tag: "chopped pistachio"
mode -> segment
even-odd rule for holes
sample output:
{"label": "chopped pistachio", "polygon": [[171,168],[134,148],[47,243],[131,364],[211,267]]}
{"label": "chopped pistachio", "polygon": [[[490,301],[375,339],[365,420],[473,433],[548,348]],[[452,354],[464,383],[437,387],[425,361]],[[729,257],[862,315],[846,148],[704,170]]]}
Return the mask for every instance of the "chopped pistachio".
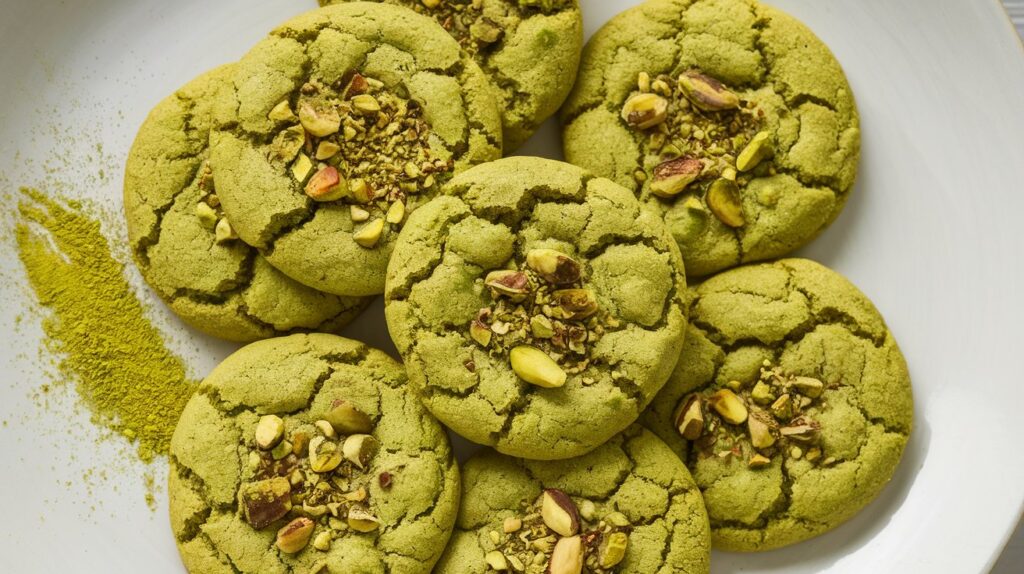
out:
{"label": "chopped pistachio", "polygon": [[318,160],[326,160],[336,155],[342,148],[338,145],[329,141],[321,141],[316,148],[315,157]]}
{"label": "chopped pistachio", "polygon": [[336,168],[332,166],[326,166],[319,170],[309,180],[304,189],[306,195],[315,201],[322,202],[335,201],[345,196],[348,191],[347,183]]}
{"label": "chopped pistachio", "polygon": [[384,229],[385,219],[377,218],[363,226],[359,231],[353,233],[352,238],[356,243],[365,248],[373,248],[379,241]]}
{"label": "chopped pistachio", "polygon": [[386,214],[386,221],[391,224],[396,225],[400,223],[404,220],[406,211],[405,204],[400,200],[395,200],[390,206]]}
{"label": "chopped pistachio", "polygon": [[361,94],[352,98],[352,104],[355,110],[364,115],[370,115],[378,113],[381,108],[379,102],[372,95],[366,94]]}
{"label": "chopped pistachio", "polygon": [[357,222],[363,222],[369,219],[370,215],[369,211],[366,210],[356,205],[350,205],[350,212],[352,221]]}
{"label": "chopped pistachio", "polygon": [[519,271],[502,269],[489,272],[485,278],[484,283],[497,296],[504,296],[512,298],[514,300],[520,300],[530,292],[530,283],[526,274]]}
{"label": "chopped pistachio", "polygon": [[311,103],[305,102],[299,105],[298,115],[301,125],[310,135],[317,137],[325,137],[338,132],[341,124],[341,118],[336,109],[316,109]]}
{"label": "chopped pistachio", "polygon": [[280,442],[284,435],[285,428],[284,421],[279,417],[275,415],[264,415],[258,422],[255,431],[255,440],[258,447],[262,450],[269,450],[273,448]]}
{"label": "chopped pistachio", "polygon": [[337,399],[332,402],[330,410],[323,417],[337,432],[348,435],[355,434],[366,434],[371,432],[373,428],[372,418],[349,401],[342,399]]}
{"label": "chopped pistachio", "polygon": [[237,239],[238,235],[226,218],[221,218],[217,223],[215,229],[215,239],[217,243],[223,243]]}
{"label": "chopped pistachio", "polygon": [[373,436],[365,434],[354,434],[347,437],[342,448],[344,458],[351,462],[359,468],[364,469],[371,459],[375,456],[379,449],[379,443]]}
{"label": "chopped pistachio", "polygon": [[567,376],[564,370],[546,353],[538,348],[526,345],[521,345],[512,349],[509,356],[512,369],[520,378],[529,383],[546,388],[554,388],[564,386]]}
{"label": "chopped pistachio", "polygon": [[522,526],[522,520],[518,518],[514,517],[509,517],[504,520],[503,525],[503,531],[506,533],[512,533],[518,531]]}
{"label": "chopped pistachio", "polygon": [[689,185],[700,177],[704,168],[704,163],[698,158],[687,155],[663,162],[654,168],[650,189],[654,195],[665,198],[673,197],[684,191]]}
{"label": "chopped pistachio", "polygon": [[315,527],[315,523],[307,517],[301,517],[295,519],[279,530],[276,539],[276,545],[282,552],[293,554],[298,552],[305,548],[309,541]]}
{"label": "chopped pistachio", "polygon": [[578,511],[572,499],[564,492],[558,489],[546,489],[542,495],[541,515],[545,525],[553,531],[562,536],[571,536],[577,534],[580,528],[580,521]]}
{"label": "chopped pistachio", "polygon": [[474,341],[475,341],[483,347],[488,347],[492,338],[492,331],[487,326],[477,319],[474,319],[470,325],[470,334]]}
{"label": "chopped pistachio", "polygon": [[716,79],[694,70],[685,71],[679,78],[678,83],[684,95],[694,106],[701,110],[710,112],[721,111],[738,108],[740,104],[739,98]]}
{"label": "chopped pistachio", "polygon": [[287,478],[280,477],[246,484],[241,488],[239,493],[243,514],[247,522],[256,529],[262,529],[283,517],[292,509],[291,494],[291,485]]}
{"label": "chopped pistachio", "polygon": [[772,156],[774,152],[771,141],[770,135],[763,131],[756,134],[740,153],[737,157],[736,164],[736,169],[742,172],[748,171],[754,168],[762,161]]}
{"label": "chopped pistachio", "polygon": [[504,571],[508,570],[508,564],[504,555],[499,550],[492,550],[485,555],[485,560],[489,567],[497,571]]}
{"label": "chopped pistachio", "polygon": [[753,469],[765,467],[771,463],[771,460],[763,455],[759,454],[754,454],[748,462],[748,466]]}
{"label": "chopped pistachio", "polygon": [[756,448],[760,449],[770,447],[775,444],[776,440],[766,415],[761,411],[754,410],[747,419],[748,429],[751,439],[751,444]]}
{"label": "chopped pistachio", "polygon": [[315,428],[321,432],[326,438],[336,438],[336,432],[332,425],[328,421],[324,420],[317,420],[314,424]]}
{"label": "chopped pistachio", "polygon": [[579,574],[582,572],[584,553],[584,548],[580,536],[569,536],[561,539],[556,543],[549,562],[548,571],[549,574]]}
{"label": "chopped pistachio", "polygon": [[567,319],[581,320],[591,316],[598,311],[598,304],[594,292],[589,289],[563,289],[552,292],[552,298],[554,303],[561,312],[562,318]]}
{"label": "chopped pistachio", "polygon": [[342,461],[342,455],[338,448],[337,444],[328,440],[324,437],[315,437],[310,441],[309,448],[309,459],[310,469],[317,473],[329,473],[338,467]]}
{"label": "chopped pistachio", "polygon": [[534,337],[540,339],[550,339],[554,334],[553,324],[549,318],[543,315],[534,315],[530,321],[531,332]]}
{"label": "chopped pistachio", "polygon": [[306,134],[301,125],[294,125],[278,133],[271,144],[269,150],[270,159],[286,163],[291,162],[302,149],[306,140]]}
{"label": "chopped pistachio", "polygon": [[274,460],[282,460],[293,452],[293,446],[288,440],[281,440],[271,451],[271,455]]}
{"label": "chopped pistachio", "polygon": [[824,384],[818,379],[810,377],[797,376],[792,378],[792,386],[801,394],[810,398],[816,398],[820,397],[824,389]]}
{"label": "chopped pistachio", "polygon": [[347,522],[349,527],[358,532],[371,532],[379,527],[380,522],[366,507],[359,505],[354,505],[349,510],[347,517]]}
{"label": "chopped pistachio", "polygon": [[748,411],[742,400],[733,391],[726,389],[720,389],[709,398],[709,402],[713,409],[727,422],[738,425],[746,421],[748,416]]}
{"label": "chopped pistachio", "polygon": [[275,105],[268,114],[268,119],[275,121],[287,121],[294,120],[295,116],[291,109],[288,100],[283,100]]}
{"label": "chopped pistachio", "polygon": [[316,536],[313,541],[313,547],[317,550],[327,552],[330,548],[332,540],[332,535],[330,531],[324,531]]}
{"label": "chopped pistachio", "polygon": [[772,403],[770,409],[775,417],[781,420],[787,420],[792,417],[792,404],[790,395],[788,393],[782,395]]}
{"label": "chopped pistachio", "polygon": [[620,512],[612,512],[604,517],[604,522],[617,527],[626,527],[631,525],[631,524],[626,516]]}
{"label": "chopped pistachio", "polygon": [[628,535],[623,532],[614,532],[602,538],[598,551],[598,562],[600,567],[608,569],[613,568],[619,564],[623,559],[628,545]]}
{"label": "chopped pistachio", "polygon": [[295,161],[292,165],[291,170],[294,177],[300,184],[304,184],[313,169],[313,164],[309,157],[303,153],[299,153]]}
{"label": "chopped pistachio", "polygon": [[214,229],[218,221],[217,211],[205,202],[200,202],[196,204],[195,212],[201,224],[208,229]]}
{"label": "chopped pistachio", "polygon": [[698,439],[703,432],[704,426],[704,418],[701,397],[697,394],[692,394],[682,402],[676,414],[675,421],[677,429],[681,436],[687,440],[693,441]]}
{"label": "chopped pistachio", "polygon": [[641,93],[633,96],[627,100],[622,109],[621,116],[632,128],[647,129],[663,123],[667,117],[668,101],[664,98],[658,95],[650,93]]}
{"label": "chopped pistachio", "polygon": [[720,177],[710,185],[707,192],[706,199],[709,208],[721,222],[730,227],[736,228],[745,225],[737,183]]}
{"label": "chopped pistachio", "polygon": [[774,399],[770,385],[769,385],[763,381],[758,381],[753,388],[751,392],[751,397],[754,402],[762,405],[771,403]]}
{"label": "chopped pistachio", "polygon": [[579,280],[581,272],[580,265],[568,255],[552,249],[532,249],[527,254],[527,265],[547,281],[559,285],[571,284]]}

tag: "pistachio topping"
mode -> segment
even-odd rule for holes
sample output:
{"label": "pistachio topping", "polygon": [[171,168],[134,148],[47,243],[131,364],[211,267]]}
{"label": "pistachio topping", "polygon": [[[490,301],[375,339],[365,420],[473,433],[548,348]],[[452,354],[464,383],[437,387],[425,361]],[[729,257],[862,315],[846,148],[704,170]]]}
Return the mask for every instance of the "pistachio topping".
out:
{"label": "pistachio topping", "polygon": [[290,522],[278,531],[276,539],[276,546],[283,552],[291,554],[297,553],[306,547],[309,542],[316,524],[308,518],[304,517],[299,517]]}
{"label": "pistachio topping", "polygon": [[643,130],[651,128],[663,123],[666,119],[669,105],[669,101],[659,95],[648,93],[642,93],[630,97],[624,105],[621,114],[626,123],[632,127]]}
{"label": "pistachio topping", "polygon": [[660,197],[673,197],[683,192],[688,186],[699,178],[703,172],[704,164],[700,159],[692,156],[683,156],[660,163],[654,170],[653,178],[650,184],[650,191]]}
{"label": "pistachio topping", "polygon": [[283,438],[285,429],[283,420],[279,417],[275,415],[264,415],[258,422],[255,432],[255,439],[258,447],[263,450],[269,450],[275,447]]}
{"label": "pistachio topping", "polygon": [[565,383],[567,376],[564,370],[544,351],[528,345],[520,345],[510,350],[510,361],[512,369],[520,378],[529,383],[546,388],[562,387]]}
{"label": "pistachio topping", "polygon": [[679,77],[678,84],[686,98],[698,109],[708,112],[715,112],[735,109],[740,106],[740,100],[738,96],[727,88],[719,81],[696,70],[688,70]]}
{"label": "pistachio topping", "polygon": [[347,434],[365,434],[370,432],[373,428],[373,422],[369,416],[349,401],[343,399],[339,399],[332,402],[330,410],[324,414],[323,419],[329,423],[338,433]]}
{"label": "pistachio topping", "polygon": [[[504,38],[504,26],[499,22],[484,14],[483,0],[420,0],[418,4],[413,4],[412,8],[416,11],[432,17],[459,42],[463,49],[472,55],[489,50]],[[548,13],[555,7],[551,4],[559,4],[558,0],[519,0],[519,8],[524,9],[540,9]]]}
{"label": "pistachio topping", "polygon": [[571,536],[578,533],[580,525],[579,515],[576,506],[568,495],[558,489],[546,489],[542,495],[541,515],[546,526],[562,536]]}
{"label": "pistachio topping", "polygon": [[745,222],[742,211],[737,183],[724,178],[720,178],[711,183],[707,192],[706,199],[708,206],[718,219],[730,227],[742,227]]}
{"label": "pistachio topping", "polygon": [[[677,407],[674,421],[681,436],[695,445],[694,456],[701,458],[717,457],[721,458],[736,457],[745,460],[750,469],[762,468],[770,465],[774,457],[783,456],[825,466],[836,463],[834,458],[824,456],[820,441],[821,423],[813,418],[808,410],[816,408],[824,399],[828,386],[818,378],[787,373],[765,361],[758,381],[749,383],[731,381],[706,397],[700,393],[694,393],[683,398]],[[697,406],[705,402],[711,407],[709,411],[700,411],[702,418],[699,427],[693,420],[697,412]]]}

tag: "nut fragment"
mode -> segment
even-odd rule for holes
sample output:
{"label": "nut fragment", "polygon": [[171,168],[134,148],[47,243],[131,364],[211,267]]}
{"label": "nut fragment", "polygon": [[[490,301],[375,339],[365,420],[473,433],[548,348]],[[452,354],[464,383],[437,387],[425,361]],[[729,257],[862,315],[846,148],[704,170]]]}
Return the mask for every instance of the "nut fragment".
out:
{"label": "nut fragment", "polygon": [[484,282],[485,286],[491,289],[495,296],[504,296],[508,297],[514,301],[518,301],[522,300],[524,296],[530,293],[530,283],[526,274],[518,271],[501,269],[489,272],[485,278]]}
{"label": "nut fragment", "polygon": [[687,440],[693,441],[699,439],[704,429],[704,417],[701,398],[699,394],[693,394],[682,402],[675,418],[675,422],[677,429],[681,436]]}
{"label": "nut fragment", "polygon": [[324,531],[316,536],[313,541],[313,546],[316,550],[327,552],[330,548],[332,540],[332,535],[330,531]]}
{"label": "nut fragment", "polygon": [[406,212],[405,204],[400,200],[395,200],[390,206],[386,214],[386,221],[391,224],[396,225],[400,223],[404,220]]}
{"label": "nut fragment", "polygon": [[625,515],[620,512],[612,512],[604,517],[604,521],[609,524],[613,526],[622,527],[626,527],[631,525],[628,519]]}
{"label": "nut fragment", "polygon": [[556,250],[540,248],[531,250],[526,254],[527,265],[547,281],[557,285],[564,285],[573,283],[579,280],[581,272],[579,264],[569,256]]}
{"label": "nut fragment", "polygon": [[498,24],[488,18],[483,18],[473,23],[470,27],[470,35],[479,42],[485,44],[490,44],[498,41],[503,36],[503,31]]}
{"label": "nut fragment", "polygon": [[784,437],[788,439],[800,442],[810,442],[816,439],[820,430],[820,426],[817,422],[805,417],[798,417],[788,425],[779,428],[779,433]]}
{"label": "nut fragment", "polygon": [[738,155],[736,161],[736,169],[741,172],[745,172],[754,168],[762,161],[772,156],[774,152],[770,136],[767,132],[762,131],[754,135],[751,140]]}
{"label": "nut fragment", "polygon": [[379,450],[379,443],[373,436],[365,434],[355,434],[347,437],[342,448],[344,458],[356,465],[359,469],[364,469],[368,463]]}
{"label": "nut fragment", "polygon": [[485,561],[493,570],[500,571],[506,571],[508,568],[508,564],[504,555],[499,550],[492,550],[485,555]]}
{"label": "nut fragment", "polygon": [[776,440],[766,415],[761,411],[755,410],[750,415],[747,420],[752,445],[756,448],[768,448],[775,444]]}
{"label": "nut fragment", "polygon": [[546,526],[561,536],[572,536],[578,533],[580,528],[580,523],[578,511],[572,499],[564,492],[558,489],[546,489],[542,495],[541,516]]}
{"label": "nut fragment", "polygon": [[347,521],[349,527],[358,532],[370,532],[377,529],[380,523],[378,519],[364,506],[358,505],[354,505],[348,510]]}
{"label": "nut fragment", "polygon": [[350,212],[351,218],[353,222],[363,222],[369,219],[370,215],[369,211],[366,210],[356,205],[350,205]]}
{"label": "nut fragment", "polygon": [[364,115],[371,115],[379,112],[381,108],[379,102],[372,95],[366,94],[360,94],[351,99],[354,109]]}
{"label": "nut fragment", "polygon": [[756,383],[751,392],[751,397],[756,403],[764,405],[772,402],[774,398],[771,392],[771,387],[763,381],[760,381]]}
{"label": "nut fragment", "polygon": [[647,129],[663,123],[667,119],[668,100],[658,95],[651,93],[641,93],[633,96],[626,101],[621,112],[621,116],[630,126],[640,129]]}
{"label": "nut fragment", "polygon": [[338,170],[332,166],[326,166],[318,171],[307,183],[304,190],[307,196],[316,201],[323,202],[334,201],[340,199],[346,195],[348,190],[346,182],[341,176]]}
{"label": "nut fragment", "polygon": [[709,402],[713,409],[727,422],[738,425],[746,421],[748,416],[748,411],[742,400],[734,393],[730,390],[726,389],[720,389],[709,398]]}
{"label": "nut fragment", "polygon": [[262,529],[286,515],[292,509],[291,494],[291,486],[287,478],[279,477],[246,484],[239,491],[243,513],[246,520],[253,528]]}
{"label": "nut fragment", "polygon": [[421,0],[421,2],[426,8],[431,9],[435,8],[440,5],[442,0]]}
{"label": "nut fragment", "polygon": [[218,220],[216,210],[205,202],[196,203],[195,213],[201,224],[208,229],[214,229]]}
{"label": "nut fragment", "polygon": [[503,525],[503,531],[506,533],[512,533],[518,531],[522,526],[522,520],[518,518],[514,517],[509,517],[504,520]]}
{"label": "nut fragment", "polygon": [[478,318],[472,321],[470,325],[470,335],[477,343],[486,348],[489,344],[492,338],[492,331]]}
{"label": "nut fragment", "polygon": [[628,535],[623,532],[612,532],[610,535],[604,536],[598,549],[598,559],[600,567],[609,569],[614,567],[620,563],[624,558],[628,544]]}
{"label": "nut fragment", "polygon": [[285,425],[283,420],[279,417],[275,415],[265,415],[258,421],[255,431],[255,440],[258,447],[262,450],[269,450],[276,446],[284,436]]}
{"label": "nut fragment", "polygon": [[282,552],[293,554],[302,550],[309,542],[316,524],[310,519],[306,517],[299,517],[290,522],[278,531],[276,541],[276,545]]}
{"label": "nut fragment", "polygon": [[334,428],[328,421],[324,420],[317,420],[314,425],[325,437],[329,438],[333,438],[336,436],[336,432]]}
{"label": "nut fragment", "polygon": [[349,188],[353,199],[358,202],[364,204],[374,199],[375,195],[373,189],[365,179],[359,178],[354,178],[349,183]]}
{"label": "nut fragment", "polygon": [[286,163],[295,158],[305,143],[306,134],[301,125],[295,125],[279,132],[271,144],[269,154],[271,159],[280,161]]}
{"label": "nut fragment", "polygon": [[748,467],[755,469],[764,467],[770,464],[771,460],[767,457],[760,454],[754,454],[748,462]]}
{"label": "nut fragment", "polygon": [[358,231],[352,234],[352,238],[356,243],[365,248],[373,248],[378,242],[383,232],[385,221],[384,219],[378,218],[366,224]]}
{"label": "nut fragment", "polygon": [[320,110],[314,108],[309,102],[303,102],[299,107],[298,114],[301,125],[310,135],[317,137],[325,137],[338,132],[341,124],[341,118],[337,110],[332,109]]}
{"label": "nut fragment", "polygon": [[824,383],[816,378],[809,377],[797,376],[792,379],[792,385],[799,393],[807,397],[814,398],[820,397],[824,389]]}
{"label": "nut fragment", "polygon": [[316,437],[310,440],[309,449],[309,459],[310,469],[317,473],[329,473],[338,467],[342,461],[342,454],[339,452],[337,444],[322,437]]}
{"label": "nut fragment", "polygon": [[535,338],[542,339],[546,339],[551,338],[554,334],[554,327],[550,319],[543,315],[534,315],[530,321],[530,326],[532,334]]}
{"label": "nut fragment", "polygon": [[299,153],[297,158],[292,165],[291,170],[294,177],[300,184],[304,183],[308,177],[313,167],[313,164],[309,157],[303,153]]}
{"label": "nut fragment", "polygon": [[291,109],[288,100],[283,100],[275,105],[268,114],[268,119],[275,121],[286,121],[293,120],[295,116]]}
{"label": "nut fragment", "polygon": [[566,381],[567,375],[557,363],[545,352],[535,347],[526,345],[521,345],[512,349],[510,353],[510,363],[513,370],[520,378],[529,383],[545,388],[554,388],[563,386]]}
{"label": "nut fragment", "polygon": [[352,403],[343,399],[337,399],[332,402],[330,410],[323,417],[337,432],[348,435],[355,434],[366,434],[371,432],[373,428],[373,423],[371,418],[364,412],[358,408]]}
{"label": "nut fragment", "polygon": [[682,192],[693,182],[699,178],[702,173],[705,164],[699,159],[692,156],[682,156],[675,159],[663,162],[654,168],[650,189],[654,195],[665,198],[671,198]]}
{"label": "nut fragment", "polygon": [[745,225],[739,193],[739,189],[736,183],[724,178],[719,178],[710,185],[707,192],[706,200],[710,209],[721,222],[730,227],[737,228]]}
{"label": "nut fragment", "polygon": [[584,556],[582,540],[579,536],[572,536],[561,539],[556,543],[548,565],[547,574],[581,574],[583,566],[583,560]]}
{"label": "nut fragment", "polygon": [[282,440],[278,445],[271,450],[271,455],[274,460],[281,460],[285,458],[293,452],[293,446],[288,440]]}
{"label": "nut fragment", "polygon": [[792,417],[792,403],[790,395],[788,393],[782,395],[772,403],[770,409],[775,417],[781,420],[786,420]]}
{"label": "nut fragment", "polygon": [[337,154],[342,148],[338,145],[329,141],[321,141],[316,148],[315,157],[318,160],[325,160],[330,158]]}
{"label": "nut fragment", "polygon": [[704,111],[720,111],[738,108],[740,104],[738,96],[727,88],[718,80],[694,70],[688,70],[679,77],[678,83],[685,97],[697,108]]}
{"label": "nut fragment", "polygon": [[237,233],[226,218],[221,218],[217,223],[215,229],[215,240],[218,244],[237,239],[238,237]]}
{"label": "nut fragment", "polygon": [[563,319],[577,320],[584,319],[593,315],[598,309],[598,304],[594,292],[589,289],[565,289],[555,291],[552,295],[552,299],[560,312]]}

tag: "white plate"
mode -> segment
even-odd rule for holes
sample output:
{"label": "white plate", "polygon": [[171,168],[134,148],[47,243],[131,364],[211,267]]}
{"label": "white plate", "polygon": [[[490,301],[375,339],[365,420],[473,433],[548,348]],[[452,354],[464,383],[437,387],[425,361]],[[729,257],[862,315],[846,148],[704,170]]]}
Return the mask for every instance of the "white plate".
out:
{"label": "white plate", "polygon": [[[714,572],[984,572],[992,564],[1016,522],[1024,499],[1024,459],[1019,452],[1024,386],[1019,365],[1024,321],[1021,218],[1024,213],[1024,56],[1017,38],[996,1],[779,0],[771,2],[801,18],[832,48],[848,73],[863,117],[863,163],[856,191],[836,224],[804,254],[844,272],[874,300],[887,319],[910,363],[916,398],[917,427],[898,474],[879,500],[837,531],[786,550],[750,556],[715,553]],[[7,192],[23,184],[95,198],[114,214],[120,209],[121,165],[135,131],[153,104],[201,71],[238,58],[276,23],[313,6],[312,0],[228,1],[3,0],[0,13],[0,183]],[[124,445],[115,437],[93,445],[100,434],[61,392],[43,409],[29,395],[46,380],[36,353],[41,333],[35,314],[14,329],[15,317],[33,304],[8,231],[0,255],[3,328],[0,347],[6,380],[0,387],[0,453],[0,572],[183,572],[169,530],[164,493],[153,513],[144,504],[143,466],[123,459]],[[141,287],[176,351],[186,356],[195,375],[206,373],[232,347],[190,333]],[[350,330],[351,335],[389,348],[379,303]],[[633,1],[583,0],[588,33]],[[531,153],[559,157],[557,131],[551,124],[526,147]],[[123,246],[123,225],[115,216],[104,231]],[[106,478],[83,478],[86,469],[110,469]],[[16,198],[6,193],[2,209],[10,215]]]}

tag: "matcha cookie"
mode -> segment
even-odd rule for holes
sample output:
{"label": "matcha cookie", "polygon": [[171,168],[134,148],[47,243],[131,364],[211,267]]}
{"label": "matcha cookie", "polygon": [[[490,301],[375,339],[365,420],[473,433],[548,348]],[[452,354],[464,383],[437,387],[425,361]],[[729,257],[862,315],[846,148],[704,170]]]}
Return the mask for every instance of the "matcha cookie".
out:
{"label": "matcha cookie", "polygon": [[775,258],[809,243],[838,216],[854,184],[859,156],[859,119],[849,85],[830,51],[809,29],[786,13],[750,0],[651,0],[612,19],[591,39],[584,54],[580,78],[563,111],[565,155],[569,161],[635,190],[645,203],[662,215],[681,248],[690,276],[703,276],[742,263]]}
{"label": "matcha cookie", "polygon": [[385,309],[390,334],[404,357],[411,382],[433,414],[460,435],[510,455],[533,459],[560,459],[584,454],[631,424],[665,382],[679,355],[685,330],[685,279],[679,251],[657,216],[643,210],[630,191],[562,162],[516,156],[480,166],[454,179],[440,196],[414,213],[400,237],[388,273]]}
{"label": "matcha cookie", "polygon": [[407,391],[403,367],[383,353],[358,342],[323,333],[264,340],[245,347],[229,357],[208,376],[185,408],[171,441],[169,488],[171,525],[185,566],[193,574],[268,574],[297,572],[317,574],[428,573],[440,556],[454,527],[459,499],[459,473],[444,430]]}
{"label": "matcha cookie", "polygon": [[711,521],[713,544],[720,549],[744,551],[766,550],[792,544],[826,532],[853,516],[877,495],[894,474],[912,429],[913,407],[908,369],[895,341],[872,303],[842,276],[809,260],[787,259],[772,263],[741,267],[715,276],[691,290],[690,325],[681,359],[670,380],[641,419],[683,457],[703,492]]}
{"label": "matcha cookie", "polygon": [[227,87],[232,67],[225,66],[203,74],[158,104],[140,128],[128,157],[125,176],[124,199],[130,245],[143,278],[186,323],[210,335],[242,343],[298,330],[337,331],[351,321],[369,303],[367,299],[335,296],[318,291],[292,280],[269,265],[256,251],[239,240],[228,220],[223,217],[208,160],[208,141],[216,93]]}
{"label": "matcha cookie", "polygon": [[494,91],[481,70],[434,20],[406,9],[385,4],[359,3],[334,6],[309,12],[280,26],[236,64],[231,87],[219,101],[217,127],[211,137],[214,174],[221,205],[242,240],[260,249],[270,264],[300,282],[320,290],[341,295],[362,296],[383,292],[385,269],[397,235],[408,214],[430,197],[454,174],[472,165],[501,157],[501,125]]}
{"label": "matcha cookie", "polygon": [[522,572],[532,574],[690,574],[709,572],[710,539],[707,515],[699,491],[688,471],[660,439],[636,424],[585,456],[567,460],[540,462],[512,458],[491,452],[470,459],[465,465],[462,504],[452,539],[435,572],[439,574],[483,574],[489,572]]}
{"label": "matcha cookie", "polygon": [[[576,0],[382,0],[389,3],[409,7],[438,21],[476,61],[500,91],[505,152],[511,152],[525,142],[545,119],[554,114],[567,96],[576,78],[582,43],[582,17]],[[348,0],[320,0],[321,5],[334,4]]]}

